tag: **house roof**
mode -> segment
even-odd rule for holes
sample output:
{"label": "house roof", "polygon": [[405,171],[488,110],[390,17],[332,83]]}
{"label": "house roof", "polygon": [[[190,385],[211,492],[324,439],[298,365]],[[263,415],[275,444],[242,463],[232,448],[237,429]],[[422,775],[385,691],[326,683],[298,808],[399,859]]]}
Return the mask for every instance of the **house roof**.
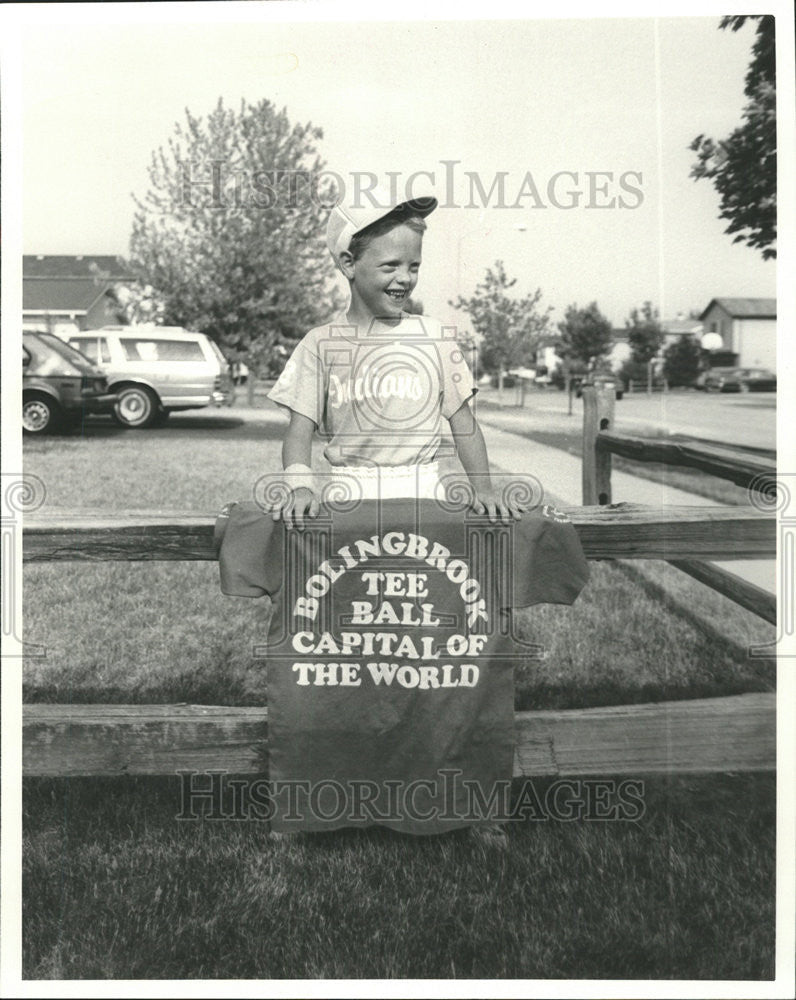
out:
{"label": "house roof", "polygon": [[661,327],[664,333],[668,335],[697,334],[702,332],[703,328],[702,323],[695,319],[675,319],[661,321]]}
{"label": "house roof", "polygon": [[120,257],[108,255],[23,255],[23,278],[93,278],[99,270],[101,277],[113,280],[132,279],[136,277]]}
{"label": "house roof", "polygon": [[107,291],[107,281],[97,281],[93,278],[35,278],[25,277],[23,281],[23,312],[84,313]]}
{"label": "house roof", "polygon": [[700,316],[700,320],[704,319],[714,305],[721,306],[732,318],[777,318],[776,298],[742,298],[720,297],[712,299]]}

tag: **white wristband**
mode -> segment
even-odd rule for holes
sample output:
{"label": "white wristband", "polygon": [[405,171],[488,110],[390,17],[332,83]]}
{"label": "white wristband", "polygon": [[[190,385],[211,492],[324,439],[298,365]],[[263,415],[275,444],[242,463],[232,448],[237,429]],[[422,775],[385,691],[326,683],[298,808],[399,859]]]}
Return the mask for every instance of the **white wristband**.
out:
{"label": "white wristband", "polygon": [[290,490],[293,491],[302,487],[309,489],[315,492],[314,477],[313,470],[309,466],[299,463],[294,463],[287,467],[282,474],[285,482]]}

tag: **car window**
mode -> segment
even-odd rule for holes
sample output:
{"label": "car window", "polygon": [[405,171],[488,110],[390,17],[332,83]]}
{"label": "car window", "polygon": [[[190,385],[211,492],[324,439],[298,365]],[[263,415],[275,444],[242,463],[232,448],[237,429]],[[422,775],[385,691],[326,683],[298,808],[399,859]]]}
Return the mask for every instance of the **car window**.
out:
{"label": "car window", "polygon": [[80,352],[94,364],[98,363],[97,342],[95,338],[70,338],[69,345]]}
{"label": "car window", "polygon": [[99,338],[99,355],[102,363],[107,364],[111,363],[111,357],[107,339],[103,337],[104,338]]}
{"label": "car window", "polygon": [[228,361],[216,342],[209,338],[208,337],[208,341],[215,355],[224,368],[228,365]]}
{"label": "car window", "polygon": [[200,345],[197,341],[161,340],[139,338],[121,337],[120,342],[124,351],[125,357],[128,361],[161,362],[186,361],[204,361],[205,358]]}
{"label": "car window", "polygon": [[54,334],[39,331],[36,335],[43,344],[52,351],[71,364],[84,365],[90,360],[86,356],[82,351],[72,346]]}
{"label": "car window", "polygon": [[[31,358],[30,366],[25,369],[25,373],[42,377],[50,377],[54,376],[71,377],[80,373],[89,363],[86,358],[77,352],[72,350],[68,345],[51,335],[42,333],[28,339],[26,344]],[[58,344],[64,350],[58,350],[56,345],[51,343],[51,340],[58,340]]]}

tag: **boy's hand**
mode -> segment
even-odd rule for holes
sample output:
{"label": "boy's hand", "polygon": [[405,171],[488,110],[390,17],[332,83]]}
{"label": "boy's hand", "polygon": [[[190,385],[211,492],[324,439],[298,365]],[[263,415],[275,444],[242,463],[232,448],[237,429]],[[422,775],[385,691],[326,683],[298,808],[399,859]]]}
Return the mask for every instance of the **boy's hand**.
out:
{"label": "boy's hand", "polygon": [[295,525],[299,530],[303,530],[305,514],[315,519],[319,512],[319,501],[315,493],[307,487],[299,487],[290,491],[287,497],[272,508],[272,516],[274,521],[278,521],[281,517],[284,521],[286,529],[290,529]]}
{"label": "boy's hand", "polygon": [[482,488],[476,490],[472,505],[476,513],[487,515],[492,523],[496,523],[498,517],[505,523],[509,523],[512,519],[517,520],[521,519],[524,508],[518,503],[514,501],[508,501],[496,494],[493,488]]}

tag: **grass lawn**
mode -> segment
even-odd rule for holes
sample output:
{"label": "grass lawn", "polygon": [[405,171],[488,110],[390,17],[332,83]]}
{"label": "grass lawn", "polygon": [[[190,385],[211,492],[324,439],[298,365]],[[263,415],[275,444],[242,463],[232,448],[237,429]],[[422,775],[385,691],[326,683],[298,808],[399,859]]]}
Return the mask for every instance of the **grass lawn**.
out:
{"label": "grass lawn", "polygon": [[[645,815],[635,823],[512,823],[509,852],[489,855],[462,834],[415,840],[380,830],[349,831],[272,844],[260,823],[177,822],[176,787],[171,779],[28,780],[25,785],[25,975],[34,978],[499,977],[766,978],[773,970],[774,781],[772,776],[714,776],[706,778],[647,781]],[[25,663],[26,701],[264,704],[264,665],[251,652],[265,637],[270,602],[222,597],[213,563],[66,563],[25,566],[25,638],[46,645],[47,656]],[[672,596],[667,602],[620,565],[592,562],[592,581],[572,608],[538,607],[517,614],[519,632],[545,648],[546,656],[517,664],[517,708],[579,707],[774,689],[774,662],[747,658],[746,646],[774,639],[774,628],[663,563],[649,563]],[[48,509],[170,509],[213,514],[228,500],[249,498],[256,477],[277,468],[283,418],[267,408],[176,415],[164,429],[125,432],[97,419],[84,433],[25,442],[25,468],[45,482]]]}

